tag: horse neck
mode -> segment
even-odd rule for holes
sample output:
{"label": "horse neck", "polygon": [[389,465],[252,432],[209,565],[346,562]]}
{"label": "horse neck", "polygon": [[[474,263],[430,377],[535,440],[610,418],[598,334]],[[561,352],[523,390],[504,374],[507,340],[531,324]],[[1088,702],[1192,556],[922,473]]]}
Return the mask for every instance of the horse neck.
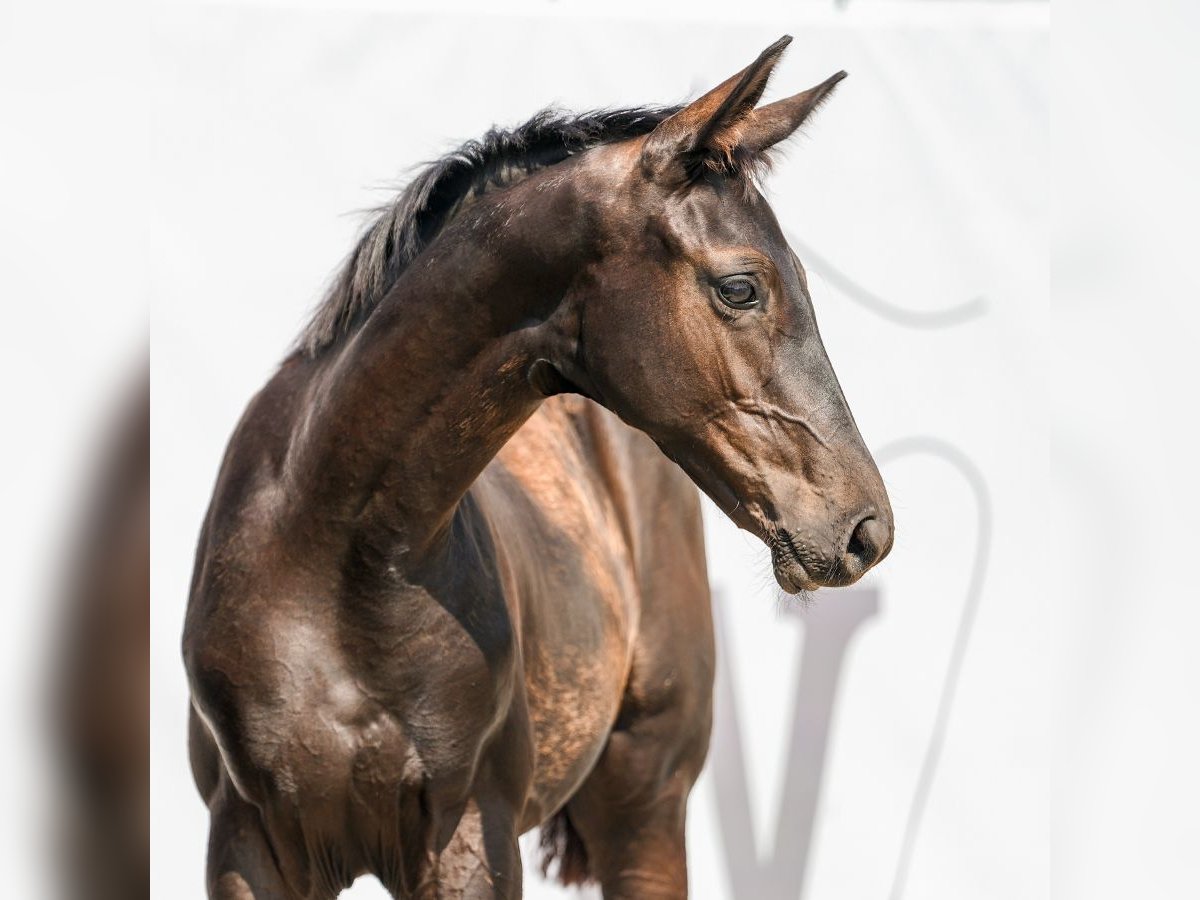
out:
{"label": "horse neck", "polygon": [[386,533],[416,565],[442,544],[459,502],[487,464],[544,399],[529,381],[530,365],[574,338],[569,299],[571,284],[588,260],[589,240],[577,190],[565,171],[570,162],[534,174],[500,193],[484,195],[458,215],[410,267],[362,327],[318,373],[310,390],[307,413],[292,446],[291,486],[303,498],[297,510],[310,530],[315,520],[350,529]]}

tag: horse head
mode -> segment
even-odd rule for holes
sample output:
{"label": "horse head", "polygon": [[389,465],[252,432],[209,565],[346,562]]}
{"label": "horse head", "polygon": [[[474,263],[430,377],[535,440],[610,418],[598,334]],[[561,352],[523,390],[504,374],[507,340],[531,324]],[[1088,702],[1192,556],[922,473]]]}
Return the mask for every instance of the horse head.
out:
{"label": "horse head", "polygon": [[798,129],[846,75],[842,72],[798,95],[756,108],[771,71],[790,39],[785,37],[765,50],[750,66],[663,120],[645,136],[598,149],[588,156],[604,198],[596,203],[600,253],[574,290],[580,324],[572,370],[561,373],[650,437],[740,526],[759,536],[771,549],[776,580],[789,593],[853,583],[888,553],[893,541],[893,514],[879,472],[861,437],[819,335],[804,268],[788,244],[755,179],[772,147]]}

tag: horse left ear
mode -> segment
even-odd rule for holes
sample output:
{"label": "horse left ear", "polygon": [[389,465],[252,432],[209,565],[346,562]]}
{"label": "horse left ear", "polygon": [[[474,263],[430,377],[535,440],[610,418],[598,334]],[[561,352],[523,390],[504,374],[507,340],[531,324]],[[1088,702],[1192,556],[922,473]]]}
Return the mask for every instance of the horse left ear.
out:
{"label": "horse left ear", "polygon": [[751,154],[758,154],[790,136],[829,98],[837,84],[847,76],[848,72],[840,71],[819,85],[793,96],[756,109],[748,116],[741,129],[741,146]]}
{"label": "horse left ear", "polygon": [[657,180],[673,183],[686,180],[698,162],[708,157],[729,162],[741,141],[741,126],[760,99],[772,70],[792,38],[786,34],[764,50],[752,64],[661,122],[648,136],[642,152],[642,163],[647,173]]}

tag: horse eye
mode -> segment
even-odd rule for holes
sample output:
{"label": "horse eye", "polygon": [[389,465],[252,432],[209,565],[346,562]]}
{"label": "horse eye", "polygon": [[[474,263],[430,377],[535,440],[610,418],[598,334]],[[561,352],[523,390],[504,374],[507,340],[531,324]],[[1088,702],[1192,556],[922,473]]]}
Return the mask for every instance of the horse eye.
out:
{"label": "horse eye", "polygon": [[748,280],[744,278],[730,278],[721,283],[718,290],[722,300],[726,305],[736,308],[747,308],[755,305],[757,301],[754,285]]}

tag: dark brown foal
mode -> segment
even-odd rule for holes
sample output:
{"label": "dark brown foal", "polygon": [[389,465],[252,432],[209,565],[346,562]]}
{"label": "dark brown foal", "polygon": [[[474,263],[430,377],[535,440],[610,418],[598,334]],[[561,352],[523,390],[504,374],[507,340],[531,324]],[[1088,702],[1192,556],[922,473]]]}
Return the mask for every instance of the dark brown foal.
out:
{"label": "dark brown foal", "polygon": [[522,885],[517,836],[541,824],[564,881],[599,880],[607,897],[685,897],[687,889],[684,837],[687,797],[703,763],[709,737],[714,651],[697,486],[770,547],[778,582],[788,592],[852,583],[890,549],[891,507],[820,343],[803,271],[753,180],[767,150],[799,127],[842,77],[780,102],[755,108],[786,38],[741,72],[684,108],[610,111],[568,119],[542,115],[513,132],[493,132],[426,170],[366,233],[297,349],[251,403],[231,440],[202,532],[183,643],[193,704],[192,767],[212,815],[208,887],[213,898],[331,898],[361,874],[374,874],[398,897],[519,897]]}

